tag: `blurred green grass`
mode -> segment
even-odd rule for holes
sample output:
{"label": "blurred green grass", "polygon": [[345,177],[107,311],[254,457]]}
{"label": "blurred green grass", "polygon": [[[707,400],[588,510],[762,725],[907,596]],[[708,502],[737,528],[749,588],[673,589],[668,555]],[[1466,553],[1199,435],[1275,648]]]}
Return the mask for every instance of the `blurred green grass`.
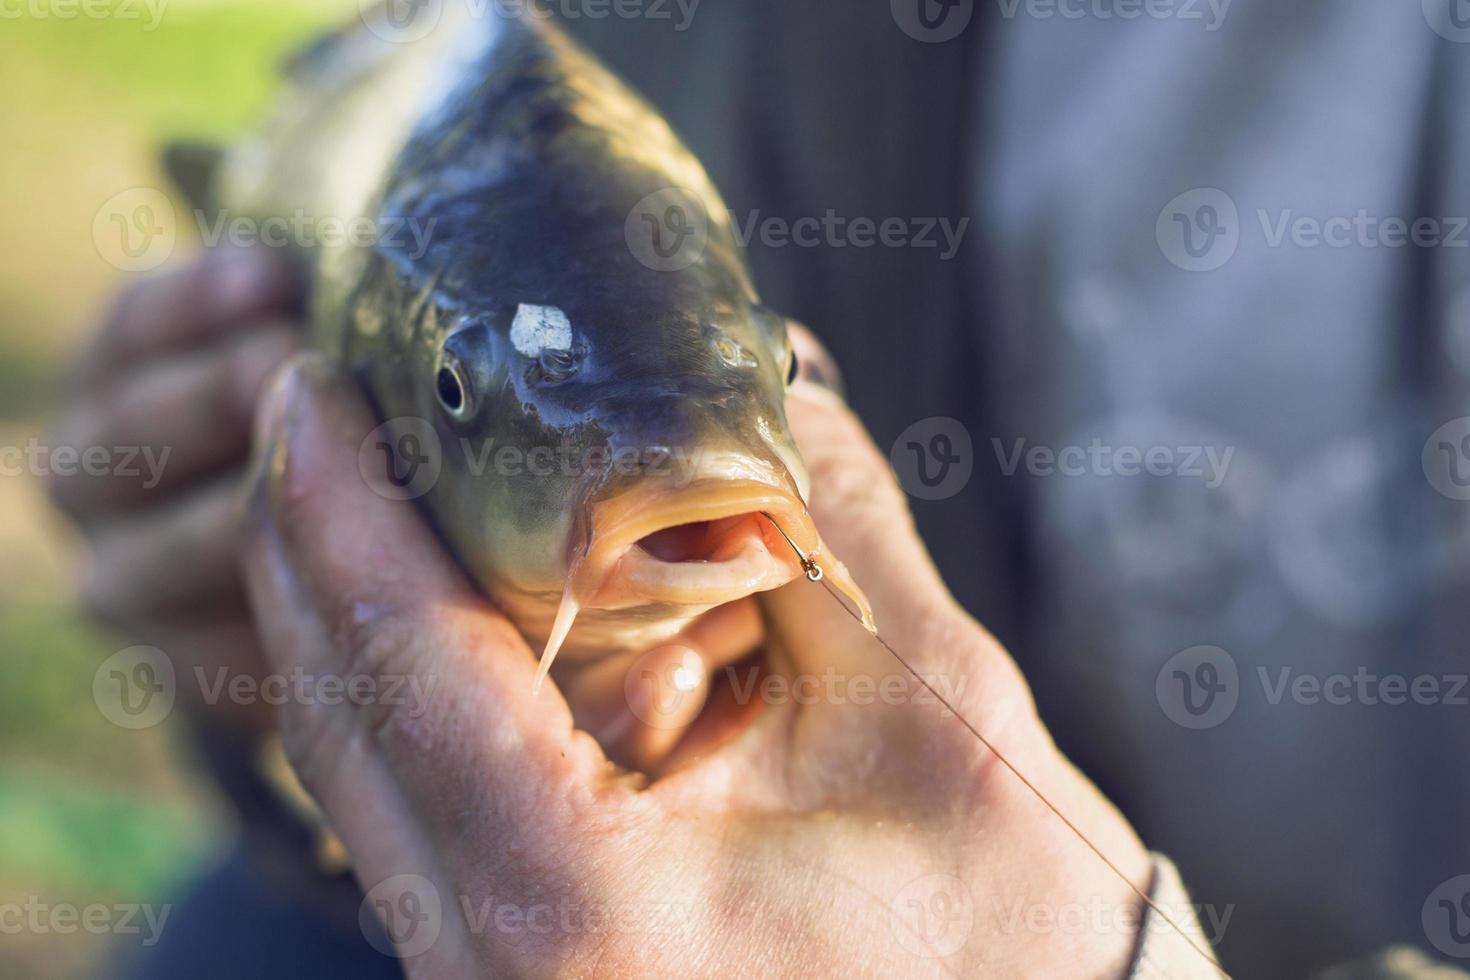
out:
{"label": "blurred green grass", "polygon": [[[282,57],[324,27],[357,16],[356,0],[165,0],[156,30],[116,14],[141,6],[115,0],[112,17],[0,17],[0,132],[6,136],[0,158],[0,445],[19,445],[44,432],[64,362],[107,300],[128,279],[99,257],[92,235],[93,217],[119,191],[141,186],[167,187],[157,167],[158,147],[173,135],[228,139],[246,128],[269,105]],[[221,831],[211,793],[185,764],[173,723],[142,731],[123,731],[106,722],[91,699],[92,676],[105,656],[129,644],[81,622],[67,596],[76,561],[75,546],[32,477],[0,477],[0,904],[38,895],[49,902],[153,901],[213,847]],[[5,935],[0,935],[0,977],[58,978],[91,975],[110,950],[107,939],[84,935]],[[38,9],[55,13],[76,7],[41,0]]]}

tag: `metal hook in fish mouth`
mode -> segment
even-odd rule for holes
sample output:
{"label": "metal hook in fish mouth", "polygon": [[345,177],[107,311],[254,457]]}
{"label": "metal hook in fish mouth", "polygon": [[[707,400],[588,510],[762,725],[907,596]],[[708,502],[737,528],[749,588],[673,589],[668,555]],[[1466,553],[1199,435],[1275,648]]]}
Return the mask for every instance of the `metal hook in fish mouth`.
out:
{"label": "metal hook in fish mouth", "polygon": [[808,580],[815,583],[821,581],[824,576],[823,571],[815,559],[808,557],[772,516],[766,512],[760,512],[788,544],[796,554]]}

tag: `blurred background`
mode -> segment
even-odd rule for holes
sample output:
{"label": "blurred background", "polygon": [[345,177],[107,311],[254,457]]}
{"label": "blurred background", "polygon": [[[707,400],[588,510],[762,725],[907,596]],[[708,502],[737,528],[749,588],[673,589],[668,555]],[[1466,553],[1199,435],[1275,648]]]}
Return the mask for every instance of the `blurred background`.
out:
{"label": "blurred background", "polygon": [[[0,210],[0,445],[22,447],[45,432],[58,373],[112,292],[131,276],[99,255],[93,220],[110,197],[140,187],[167,187],[156,163],[162,140],[180,134],[228,137],[255,119],[268,102],[281,55],[342,13],[340,4],[295,0],[168,0],[163,30],[142,3],[108,0],[83,7],[50,6],[53,16],[35,16],[22,4],[8,5],[0,20],[0,121]],[[225,812],[207,781],[193,771],[175,720],[131,732],[111,724],[94,703],[91,683],[100,663],[129,644],[83,623],[69,601],[76,545],[33,475],[0,477],[0,809],[0,904],[56,907],[155,901],[223,840]],[[138,943],[142,938],[23,929],[0,932],[0,976],[22,980],[89,976],[117,943]],[[177,241],[180,252],[196,247],[186,228]]]}

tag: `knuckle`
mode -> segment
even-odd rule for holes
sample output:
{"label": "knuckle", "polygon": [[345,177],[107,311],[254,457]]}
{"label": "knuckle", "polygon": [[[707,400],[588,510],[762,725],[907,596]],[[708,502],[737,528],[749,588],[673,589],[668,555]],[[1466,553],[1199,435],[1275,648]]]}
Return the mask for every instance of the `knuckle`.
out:
{"label": "knuckle", "polygon": [[447,734],[438,720],[410,696],[414,690],[432,690],[431,686],[410,683],[420,680],[415,654],[424,625],[412,614],[369,607],[359,603],[338,617],[334,631],[338,648],[341,652],[342,683],[363,693],[348,699],[359,724],[375,750],[396,754],[426,755],[433,752]]}
{"label": "knuckle", "polygon": [[342,663],[345,673],[350,676],[362,674],[375,676],[401,668],[407,658],[407,652],[417,637],[420,625],[414,618],[402,612],[358,601],[345,600],[343,606],[334,611],[331,625],[334,642],[343,655]]}

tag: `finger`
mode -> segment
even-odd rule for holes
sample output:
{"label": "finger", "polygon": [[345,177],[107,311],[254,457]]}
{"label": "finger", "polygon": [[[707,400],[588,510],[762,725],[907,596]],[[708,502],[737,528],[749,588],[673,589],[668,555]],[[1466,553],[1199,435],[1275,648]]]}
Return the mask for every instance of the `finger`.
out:
{"label": "finger", "polygon": [[698,720],[702,724],[701,713],[714,681],[730,665],[752,653],[763,640],[763,626],[758,605],[753,598],[725,604],[702,615],[672,639],[653,648],[601,659],[578,669],[558,674],[557,682],[573,712],[578,727],[593,734],[609,758],[620,765],[645,773],[653,773]]}
{"label": "finger", "polygon": [[168,351],[187,348],[210,342],[234,326],[254,318],[295,313],[300,305],[300,286],[283,258],[267,248],[211,250],[201,259],[136,284],[121,297],[97,338],[83,352],[72,377],[72,386],[92,385],[127,363]]}
{"label": "finger", "polygon": [[[255,329],[222,346],[185,355],[163,358],[121,382],[81,396],[77,404],[60,418],[52,448],[69,447],[84,461],[94,452],[118,465],[69,467],[63,474],[54,466],[48,484],[59,505],[85,523],[99,515],[142,507],[217,471],[240,466],[248,456],[255,408],[266,381],[300,344],[295,329],[278,323]],[[129,458],[134,461],[125,467],[120,461]]]}
{"label": "finger", "polygon": [[[282,706],[278,722],[283,746],[291,767],[348,851],[353,872],[365,893],[364,904],[380,918],[388,936],[405,934],[401,924],[397,929],[385,918],[398,908],[424,918],[428,944],[399,948],[412,976],[471,976],[472,943],[455,911],[456,898],[468,892],[451,871],[476,865],[461,863],[473,849],[465,846],[441,848],[420,806],[448,802],[438,793],[416,800],[385,753],[379,726],[353,707],[297,702]],[[347,679],[372,675],[355,667],[337,667],[336,640],[324,621],[312,613],[307,588],[300,580],[280,537],[268,532],[252,543],[246,558],[247,578],[267,657],[276,674],[299,669],[304,676]],[[462,821],[462,841],[474,841],[475,819]]]}
{"label": "finger", "polygon": [[238,478],[223,480],[144,515],[99,526],[93,537],[79,592],[84,606],[94,618],[120,627],[239,595],[243,587],[238,562],[241,532]]}
{"label": "finger", "polygon": [[[337,761],[348,750],[377,758],[409,804],[417,828],[453,868],[503,864],[503,855],[484,853],[488,841],[517,843],[531,872],[554,851],[567,863],[582,836],[573,825],[579,814],[567,801],[599,788],[609,768],[589,737],[574,736],[567,706],[551,688],[533,698],[534,656],[509,623],[478,596],[409,503],[385,500],[372,492],[359,473],[359,446],[375,425],[361,396],[317,355],[300,355],[285,368],[262,408],[261,444],[268,490],[254,501],[245,551],[248,586],[272,669],[342,677],[367,676],[419,686],[416,711],[402,703],[289,706],[281,719],[292,759],[352,850],[371,844],[375,828],[358,809],[363,789]],[[474,814],[478,833],[465,835],[465,814]]]}
{"label": "finger", "polygon": [[[842,560],[871,603],[879,632],[921,676],[956,695],[987,690],[1008,697],[1016,694],[1019,677],[1004,650],[960,608],[946,588],[916,530],[905,497],[886,460],[856,418],[833,392],[799,380],[789,392],[787,415],[811,476],[810,511],[831,553]],[[839,662],[847,672],[871,675],[875,684],[902,682],[904,694],[895,700],[907,703],[916,683],[896,658],[867,635],[835,595],[804,580],[772,593],[767,603],[789,670],[818,674]]]}

